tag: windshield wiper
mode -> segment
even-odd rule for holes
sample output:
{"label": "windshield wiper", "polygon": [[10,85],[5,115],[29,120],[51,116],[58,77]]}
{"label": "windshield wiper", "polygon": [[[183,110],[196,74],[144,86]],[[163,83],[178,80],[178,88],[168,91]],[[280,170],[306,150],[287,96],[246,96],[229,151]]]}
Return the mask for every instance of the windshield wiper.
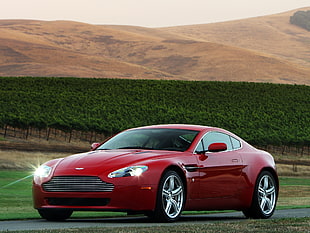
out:
{"label": "windshield wiper", "polygon": [[116,149],[142,149],[153,150],[153,148],[148,147],[134,146],[129,146],[125,147],[121,147]]}

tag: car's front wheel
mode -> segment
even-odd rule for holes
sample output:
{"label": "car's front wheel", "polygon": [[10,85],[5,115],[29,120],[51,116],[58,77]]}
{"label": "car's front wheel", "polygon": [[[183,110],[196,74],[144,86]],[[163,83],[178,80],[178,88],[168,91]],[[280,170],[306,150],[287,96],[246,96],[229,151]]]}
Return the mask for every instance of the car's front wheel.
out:
{"label": "car's front wheel", "polygon": [[73,211],[72,210],[62,209],[38,209],[38,212],[42,218],[43,218],[50,221],[62,221],[68,218],[72,215]]}
{"label": "car's front wheel", "polygon": [[157,197],[156,208],[154,212],[152,213],[152,217],[157,221],[163,222],[167,222],[176,221],[179,217],[182,211],[184,205],[185,199],[185,191],[183,182],[181,178],[177,172],[170,170],[165,173],[162,178],[159,185]]}
{"label": "car's front wheel", "polygon": [[262,171],[259,175],[257,179],[253,196],[251,207],[248,209],[243,211],[244,215],[249,218],[260,218],[265,219],[270,217],[273,215],[276,205],[278,192],[278,188],[274,177],[271,173],[267,171]]}

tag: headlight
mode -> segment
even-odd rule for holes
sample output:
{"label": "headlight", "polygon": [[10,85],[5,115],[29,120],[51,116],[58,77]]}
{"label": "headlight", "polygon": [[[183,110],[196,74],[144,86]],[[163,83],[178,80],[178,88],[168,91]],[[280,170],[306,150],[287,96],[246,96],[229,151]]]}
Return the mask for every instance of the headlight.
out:
{"label": "headlight", "polygon": [[110,178],[124,177],[135,176],[139,176],[148,169],[148,167],[143,165],[139,166],[134,166],[126,167],[112,172],[107,176]]}
{"label": "headlight", "polygon": [[41,166],[37,168],[34,174],[35,176],[42,177],[48,177],[52,169],[52,168],[46,165],[41,165]]}

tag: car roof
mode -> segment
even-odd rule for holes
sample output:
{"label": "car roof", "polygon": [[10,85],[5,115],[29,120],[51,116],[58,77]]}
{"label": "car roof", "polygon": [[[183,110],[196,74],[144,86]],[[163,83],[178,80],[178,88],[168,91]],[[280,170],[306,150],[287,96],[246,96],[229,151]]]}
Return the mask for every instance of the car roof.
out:
{"label": "car roof", "polygon": [[183,124],[162,124],[160,125],[154,125],[146,126],[135,128],[136,129],[147,129],[162,128],[179,129],[191,130],[202,131],[213,129],[215,128],[213,127],[199,125]]}

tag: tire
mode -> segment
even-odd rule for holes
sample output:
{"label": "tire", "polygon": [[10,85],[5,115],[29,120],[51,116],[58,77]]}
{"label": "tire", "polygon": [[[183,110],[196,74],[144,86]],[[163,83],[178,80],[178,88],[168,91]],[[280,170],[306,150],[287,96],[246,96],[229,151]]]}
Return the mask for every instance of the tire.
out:
{"label": "tire", "polygon": [[73,212],[72,210],[62,209],[38,209],[38,213],[39,213],[41,217],[49,221],[63,221],[70,217],[71,216]]}
{"label": "tire", "polygon": [[176,171],[168,170],[163,176],[159,184],[155,211],[149,216],[154,220],[158,222],[169,222],[176,221],[180,216],[184,206],[185,200],[185,191],[183,181]]}
{"label": "tire", "polygon": [[251,208],[242,211],[247,218],[262,219],[266,219],[271,217],[275,211],[278,194],[278,188],[274,177],[271,173],[267,171],[262,171],[259,175],[256,182],[252,200]]}

